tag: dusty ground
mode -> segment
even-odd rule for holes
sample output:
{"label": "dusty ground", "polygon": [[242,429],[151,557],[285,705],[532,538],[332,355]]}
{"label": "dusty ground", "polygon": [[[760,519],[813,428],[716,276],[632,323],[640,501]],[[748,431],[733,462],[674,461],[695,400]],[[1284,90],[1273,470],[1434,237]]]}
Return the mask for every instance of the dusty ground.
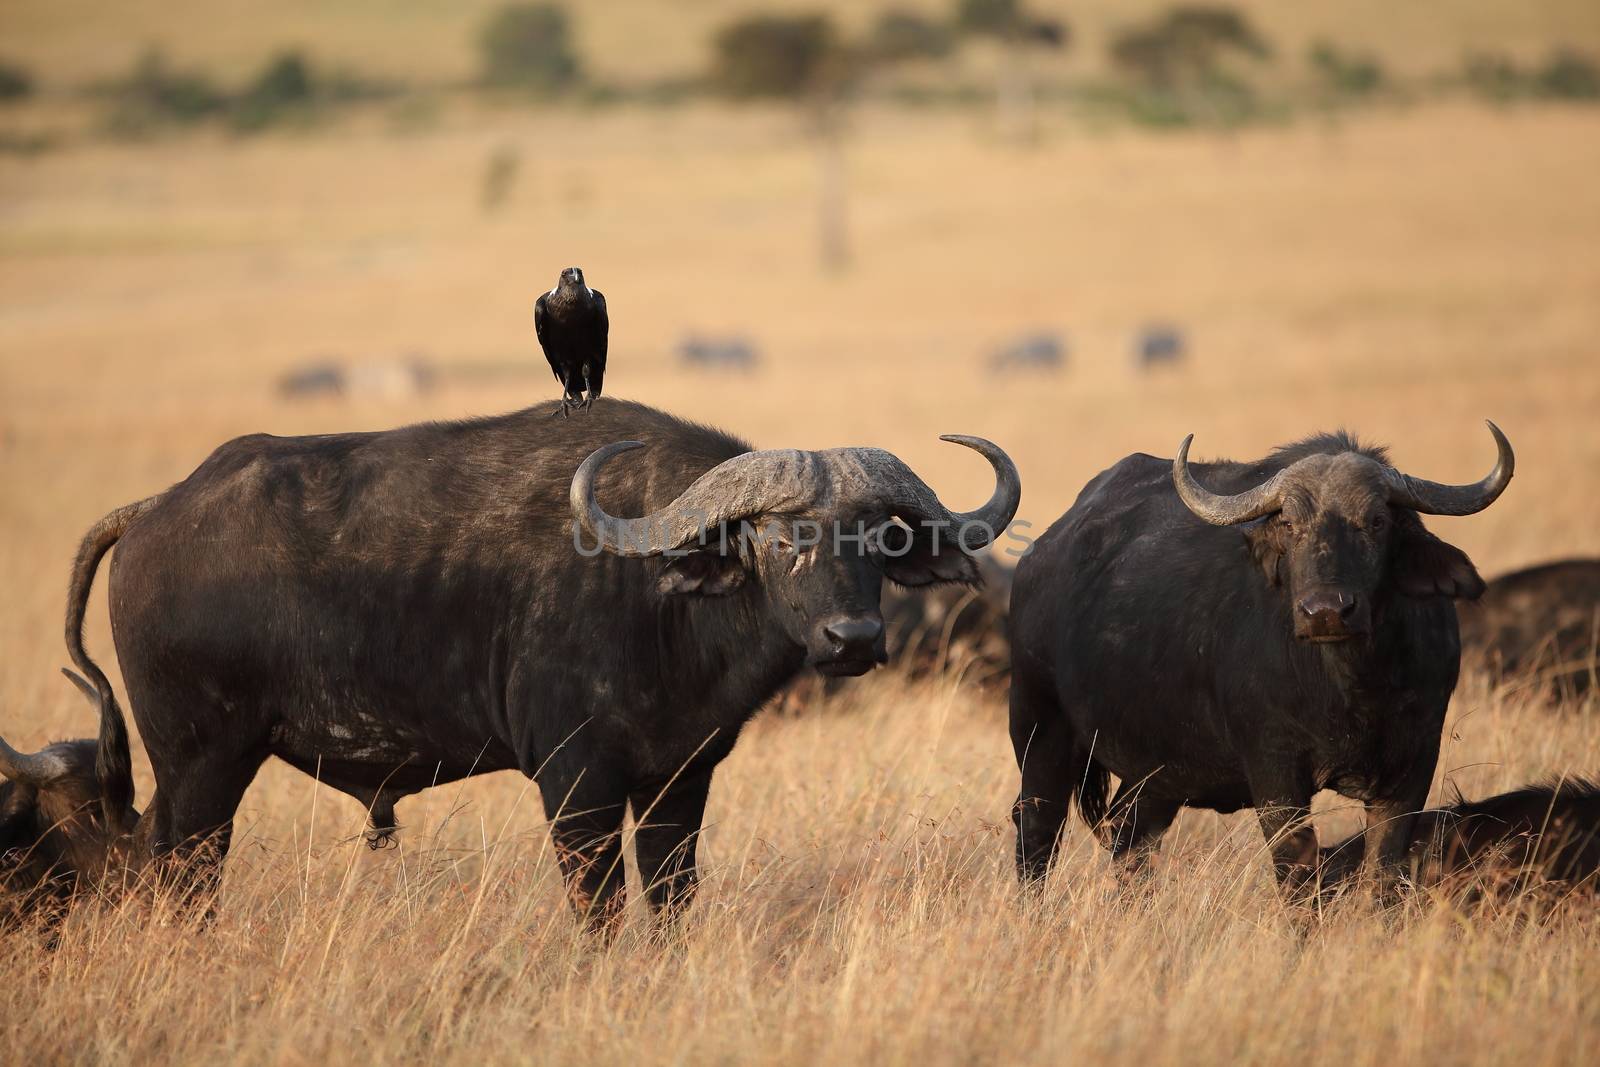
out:
{"label": "dusty ground", "polygon": [[[0,720],[17,745],[88,732],[93,721],[55,674],[67,565],[81,532],[104,512],[185,476],[217,442],[244,431],[319,432],[507,409],[555,393],[532,345],[531,298],[573,261],[609,296],[614,320],[611,391],[730,427],[767,446],[885,445],[909,461],[956,507],[972,507],[989,485],[983,464],[935,439],[947,431],[985,434],[1011,450],[1025,478],[1024,519],[1047,524],[1090,476],[1131,450],[1167,455],[1192,430],[1198,455],[1252,454],[1315,429],[1345,425],[1392,444],[1400,465],[1435,480],[1474,480],[1493,462],[1484,416],[1505,427],[1519,453],[1517,482],[1486,514],[1430,524],[1492,572],[1554,556],[1600,553],[1600,115],[1557,107],[1499,112],[1447,105],[1219,138],[1052,130],[1034,153],[996,148],[973,116],[860,114],[850,152],[853,270],[831,278],[815,268],[813,160],[788,115],[699,109],[648,116],[464,112],[438,128],[401,136],[374,118],[311,135],[239,142],[200,136],[150,147],[85,146],[0,165]],[[1057,1062],[1088,1054],[1178,1061],[1575,1062],[1600,1038],[1600,925],[1582,908],[1530,920],[1504,910],[1423,909],[1386,919],[1352,906],[1300,935],[1275,901],[1250,817],[1186,816],[1152,885],[1121,891],[1083,833],[1043,898],[1022,902],[1010,882],[1007,808],[1016,786],[1000,707],[958,687],[906,692],[881,678],[855,688],[833,713],[757,722],[712,789],[706,890],[681,941],[657,946],[638,922],[612,951],[573,939],[528,785],[506,775],[405,802],[400,853],[367,854],[357,805],[278,765],[264,771],[241,809],[243,833],[216,928],[206,935],[130,913],[81,915],[53,956],[18,938],[0,945],[0,1000],[11,1052],[28,1059],[304,1062],[363,1057],[401,1060]],[[1537,708],[1472,676],[1456,699],[1442,767],[1469,796],[1559,773],[1600,773],[1600,718]],[[274,392],[279,374],[320,357],[389,362],[415,353],[451,371],[432,394],[289,403]],[[748,333],[766,359],[747,379],[686,374],[670,350],[695,329]],[[1070,366],[1056,376],[994,379],[981,357],[1014,334],[1042,327],[1070,336]],[[1131,334],[1150,318],[1180,322],[1194,348],[1188,366],[1148,378],[1130,368]],[[489,156],[509,144],[523,153],[513,198],[499,214],[481,211],[478,188]],[[95,597],[89,644],[112,659],[102,597]],[[527,369],[490,382],[466,373],[487,363]]]}

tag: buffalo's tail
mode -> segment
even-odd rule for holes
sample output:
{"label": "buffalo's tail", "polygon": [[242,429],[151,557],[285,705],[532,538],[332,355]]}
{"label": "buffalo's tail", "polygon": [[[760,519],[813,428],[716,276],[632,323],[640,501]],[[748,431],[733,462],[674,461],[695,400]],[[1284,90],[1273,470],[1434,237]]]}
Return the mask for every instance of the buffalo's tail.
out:
{"label": "buffalo's tail", "polygon": [[100,713],[96,773],[106,825],[115,832],[126,831],[125,814],[131,809],[134,796],[129,738],[125,720],[107,676],[89,656],[83,642],[83,627],[89,594],[100,562],[133,522],[153,507],[159,497],[154,497],[116,509],[99,521],[83,538],[73,566],[66,613],[65,638],[71,661],[89,680],[97,694]]}

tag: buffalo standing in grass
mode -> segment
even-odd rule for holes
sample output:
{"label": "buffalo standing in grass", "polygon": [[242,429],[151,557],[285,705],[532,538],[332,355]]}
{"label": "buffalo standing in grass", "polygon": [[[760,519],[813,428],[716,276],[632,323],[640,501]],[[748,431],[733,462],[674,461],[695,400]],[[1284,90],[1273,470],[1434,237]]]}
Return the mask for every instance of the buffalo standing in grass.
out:
{"label": "buffalo standing in grass", "polygon": [[[1469,515],[1491,505],[1511,480],[1514,459],[1510,444],[1491,423],[1500,458],[1479,484],[1450,487],[1410,477],[1390,465],[1386,453],[1341,434],[1314,436],[1253,463],[1188,464],[1188,439],[1174,461],[1134,454],[1095,478],[1018,565],[1011,605],[1012,657],[1011,734],[1023,781],[1016,809],[1018,869],[1025,880],[1046,872],[1071,801],[1116,855],[1155,844],[1183,805],[1223,811],[1255,807],[1281,879],[1296,885],[1314,868],[1318,850],[1308,811],[1313,793],[1327,787],[1367,803],[1370,851],[1386,866],[1403,859],[1415,815],[1425,803],[1460,657],[1453,598],[1479,596],[1484,586],[1468,557],[1424,529],[1421,514]],[[1122,783],[1108,800],[1110,774]]]}
{"label": "buffalo standing in grass", "polygon": [[[551,420],[555,403],[504,416],[380,432],[230,441],[167,493],[114,512],[87,534],[74,570],[67,622],[69,652],[96,689],[101,712],[93,819],[135,866],[174,855],[192,862],[169,868],[200,889],[214,878],[239,801],[265,759],[275,756],[370,806],[377,830],[392,828],[396,798],[474,774],[513,769],[537,779],[574,907],[596,925],[609,925],[623,903],[620,828],[631,804],[638,860],[654,909],[686,902],[695,885],[695,845],[713,771],[752,714],[807,664],[831,675],[861,675],[883,659],[882,579],[913,585],[977,579],[970,555],[1007,527],[1021,497],[1016,469],[999,447],[975,438],[948,438],[982,453],[999,479],[991,500],[973,513],[953,514],[897,457],[875,448],[754,452],[741,440],[633,403],[614,402],[582,420]],[[133,713],[153,765],[157,791],[134,826],[127,731],[109,683],[82,646],[83,610],[98,562],[115,545],[109,592],[113,631]],[[29,790],[80,778],[84,759],[60,762],[49,751],[22,758]],[[855,539],[894,517],[915,528],[910,540]],[[606,466],[619,453],[643,446],[642,455]],[[761,536],[734,535],[743,520]]]}

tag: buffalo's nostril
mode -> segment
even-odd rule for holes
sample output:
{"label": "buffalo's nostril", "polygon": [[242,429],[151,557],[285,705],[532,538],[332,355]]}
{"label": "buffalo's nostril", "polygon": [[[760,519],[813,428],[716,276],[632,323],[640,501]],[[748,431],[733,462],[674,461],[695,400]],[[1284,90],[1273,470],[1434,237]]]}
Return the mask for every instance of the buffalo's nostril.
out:
{"label": "buffalo's nostril", "polygon": [[869,619],[846,619],[830,623],[824,627],[824,634],[837,645],[847,648],[875,645],[884,628],[880,621]]}
{"label": "buffalo's nostril", "polygon": [[1297,637],[1303,640],[1340,640],[1366,631],[1367,627],[1359,597],[1353,593],[1330,590],[1318,590],[1299,599],[1295,605],[1298,616],[1295,628]]}
{"label": "buffalo's nostril", "polygon": [[1341,592],[1318,592],[1302,598],[1298,603],[1299,610],[1307,616],[1330,615],[1347,618],[1356,609],[1357,601],[1354,595]]}

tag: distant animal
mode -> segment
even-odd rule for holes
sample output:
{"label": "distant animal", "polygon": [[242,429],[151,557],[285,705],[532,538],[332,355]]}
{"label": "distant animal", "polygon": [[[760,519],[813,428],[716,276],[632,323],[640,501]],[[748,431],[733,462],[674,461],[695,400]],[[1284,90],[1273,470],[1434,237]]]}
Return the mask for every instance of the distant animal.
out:
{"label": "distant animal", "polygon": [[283,398],[295,400],[321,396],[343,396],[347,388],[346,372],[339,362],[332,360],[320,360],[283,374],[278,383],[278,392]]}
{"label": "distant animal", "polygon": [[278,393],[285,399],[300,400],[318,397],[354,397],[367,400],[398,400],[414,398],[433,389],[437,383],[438,371],[425,357],[414,355],[392,360],[378,360],[347,364],[334,360],[316,361],[286,374],[279,380]]}
{"label": "distant animal", "polygon": [[[1476,484],[1452,487],[1397,471],[1384,449],[1361,444],[1344,432],[1312,436],[1251,462],[1188,463],[1189,437],[1172,461],[1136,453],[1096,477],[1018,564],[1011,606],[1010,733],[1023,779],[1016,808],[1018,872],[1027,881],[1046,873],[1071,802],[1112,852],[1131,863],[1156,843],[1181,807],[1256,811],[1280,880],[1293,893],[1316,866],[1316,837],[1308,822],[1311,797],[1325,787],[1366,802],[1371,853],[1386,872],[1401,863],[1435,768],[1446,707],[1458,676],[1459,646],[1452,598],[1476,598],[1484,586],[1467,555],[1427,532],[1419,515],[1470,515],[1491,505],[1511,481],[1515,457],[1505,436],[1490,423],[1499,454],[1493,472]],[[1122,784],[1108,799],[1111,774]]]}
{"label": "distant animal", "polygon": [[759,363],[759,356],[755,346],[749,340],[740,337],[710,338],[691,334],[680,343],[677,350],[680,358],[686,364],[707,369],[723,369],[752,370]]}
{"label": "distant animal", "polygon": [[[1600,782],[1573,779],[1518,789],[1476,801],[1461,801],[1421,812],[1411,830],[1407,858],[1417,885],[1431,887],[1461,879],[1471,888],[1526,887],[1544,882],[1583,886],[1591,892],[1600,891]],[[1321,850],[1320,867],[1324,885],[1335,885],[1359,869],[1366,849],[1365,835],[1361,834]]]}
{"label": "distant animal", "polygon": [[989,365],[992,370],[999,372],[1026,370],[1056,370],[1065,363],[1067,352],[1066,342],[1056,333],[1040,332],[1023,336],[996,351],[989,359]]}
{"label": "distant animal", "polygon": [[1458,609],[1464,658],[1484,664],[1500,678],[1532,678],[1544,694],[1577,697],[1595,689],[1600,669],[1600,559],[1570,559],[1545,563],[1500,576],[1488,581],[1486,592],[1476,604],[1462,606]]}
{"label": "distant animal", "polygon": [[556,286],[539,297],[535,304],[536,334],[553,373],[564,389],[559,412],[566,417],[574,406],[581,406],[586,412],[601,395],[606,367],[609,326],[606,301],[603,294],[586,286],[581,268],[569,267],[561,272]]}
{"label": "distant animal", "polygon": [[[954,513],[898,458],[877,448],[754,451],[742,440],[637,404],[613,401],[581,420],[551,421],[556,402],[497,417],[368,433],[239,438],[220,447],[189,477],[156,497],[116,510],[88,532],[74,564],[66,624],[69,654],[96,690],[102,729],[94,750],[97,804],[110,837],[131,835],[128,861],[197,896],[213,885],[239,801],[263,762],[273,755],[368,806],[378,841],[392,828],[395,801],[430,786],[503,769],[537,780],[574,910],[599,929],[611,929],[622,908],[621,832],[625,809],[633,808],[635,847],[652,908],[671,914],[694,891],[696,840],[713,772],[753,713],[806,665],[836,677],[865,674],[885,658],[880,596],[884,578],[909,586],[978,580],[972,555],[1008,526],[1021,494],[1016,469],[1002,450],[981,438],[947,437],[987,458],[998,479],[992,498],[972,513]],[[81,629],[94,572],[114,545],[108,598],[120,666],[157,786],[134,830],[127,727],[108,680],[83,647]],[[16,761],[34,788],[71,770],[48,751]],[[869,534],[896,517],[913,525],[914,537],[887,556]],[[611,462],[624,451],[643,449],[632,463]]]}
{"label": "distant animal", "polygon": [[1150,370],[1160,366],[1176,365],[1185,358],[1187,347],[1183,333],[1173,325],[1153,324],[1145,327],[1137,335],[1134,346],[1134,362],[1140,370]]}

